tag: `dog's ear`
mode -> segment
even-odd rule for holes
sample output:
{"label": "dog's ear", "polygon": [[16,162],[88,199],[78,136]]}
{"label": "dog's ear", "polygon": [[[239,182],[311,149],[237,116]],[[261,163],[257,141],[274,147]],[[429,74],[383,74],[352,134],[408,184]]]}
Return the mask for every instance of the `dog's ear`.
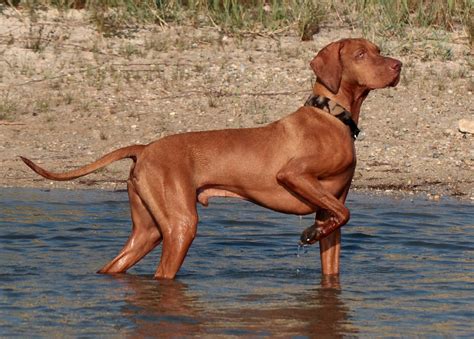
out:
{"label": "dog's ear", "polygon": [[310,63],[310,65],[317,77],[317,79],[333,93],[337,94],[341,82],[342,74],[342,66],[340,54],[340,51],[343,45],[343,41],[338,41],[330,44],[323,48],[313,59]]}

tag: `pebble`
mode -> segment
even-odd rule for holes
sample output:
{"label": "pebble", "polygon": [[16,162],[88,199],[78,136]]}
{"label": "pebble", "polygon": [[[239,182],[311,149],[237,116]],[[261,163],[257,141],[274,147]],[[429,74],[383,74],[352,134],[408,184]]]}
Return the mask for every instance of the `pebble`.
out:
{"label": "pebble", "polygon": [[474,134],[474,120],[462,119],[458,121],[458,128],[461,133],[465,133]]}
{"label": "pebble", "polygon": [[93,129],[92,134],[95,139],[100,139],[101,137],[101,132],[98,130],[94,130]]}
{"label": "pebble", "polygon": [[428,193],[427,196],[428,200],[435,201],[440,201],[441,197],[439,194],[432,194]]}
{"label": "pebble", "polygon": [[444,132],[445,136],[449,136],[455,134],[452,132],[454,131],[450,129],[446,129]]}

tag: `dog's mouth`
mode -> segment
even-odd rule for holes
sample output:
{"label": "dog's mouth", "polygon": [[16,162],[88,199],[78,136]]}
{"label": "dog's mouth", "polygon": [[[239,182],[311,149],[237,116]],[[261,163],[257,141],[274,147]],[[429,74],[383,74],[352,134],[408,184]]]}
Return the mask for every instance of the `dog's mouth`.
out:
{"label": "dog's mouth", "polygon": [[390,87],[394,87],[398,85],[399,81],[400,81],[401,73],[399,70],[391,70],[391,72],[386,72],[386,77],[382,78],[380,78],[379,82],[372,83],[367,85],[368,89],[371,90]]}
{"label": "dog's mouth", "polygon": [[394,87],[397,86],[398,82],[399,84],[400,78],[400,72],[398,72],[394,79],[392,81],[389,85],[390,87]]}

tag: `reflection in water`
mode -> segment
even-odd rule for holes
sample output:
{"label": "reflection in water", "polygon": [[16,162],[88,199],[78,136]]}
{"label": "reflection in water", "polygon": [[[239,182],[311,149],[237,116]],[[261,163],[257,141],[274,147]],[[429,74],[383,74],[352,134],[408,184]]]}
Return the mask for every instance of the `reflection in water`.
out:
{"label": "reflection in water", "polygon": [[[265,335],[308,335],[329,336],[334,337],[357,332],[355,328],[350,322],[349,315],[351,312],[341,297],[341,291],[338,278],[333,276],[329,285],[327,280],[321,281],[321,286],[300,291],[293,302],[288,305],[284,302],[279,303],[275,302],[271,307],[251,308],[242,307],[226,315],[230,319],[223,319],[224,326],[231,319],[240,319],[245,326],[245,330],[255,330],[258,334]],[[265,330],[261,332],[263,323]]]}
{"label": "reflection in water", "polygon": [[187,285],[179,281],[156,281],[152,277],[136,276],[126,274],[113,276],[123,287],[125,298],[127,305],[122,307],[122,314],[134,324],[132,335],[145,336],[155,333],[163,335],[183,336],[205,334],[222,334],[233,335],[237,334],[258,335],[313,335],[340,336],[358,333],[349,320],[350,311],[341,298],[341,292],[339,278],[335,276],[322,279],[319,287],[306,290],[296,296],[295,301],[290,306],[283,300],[270,306],[260,303],[253,307],[244,306],[238,299],[232,307],[223,310],[219,302],[219,298],[200,296],[192,292]]}
{"label": "reflection in water", "polygon": [[150,277],[122,274],[111,276],[124,286],[126,305],[122,307],[121,311],[124,317],[128,318],[135,327],[132,334],[145,337],[153,334],[183,336],[201,333],[201,323],[203,322],[202,311],[197,298],[190,295],[186,284],[176,281],[158,281]]}

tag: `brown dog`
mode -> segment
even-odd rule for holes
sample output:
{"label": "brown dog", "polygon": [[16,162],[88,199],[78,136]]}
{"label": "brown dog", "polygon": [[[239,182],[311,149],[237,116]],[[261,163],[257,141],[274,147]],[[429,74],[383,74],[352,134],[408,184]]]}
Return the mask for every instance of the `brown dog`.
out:
{"label": "brown dog", "polygon": [[187,133],[165,137],[150,144],[125,147],[112,152],[93,163],[66,173],[53,173],[46,171],[23,157],[25,163],[43,177],[53,180],[70,180],[87,174],[120,159],[131,158],[133,163],[128,181],[128,189],[133,225],[130,237],[119,255],[101,269],[99,273],[119,273],[128,270],[163,240],[162,257],[154,277],[173,279],[177,273],[196,234],[198,220],[196,201],[207,206],[209,198],[218,196],[242,198],[278,212],[302,215],[316,212],[315,224],[304,231],[301,238],[302,243],[320,242],[322,274],[339,274],[340,228],[349,221],[349,211],[344,205],[354,172],[356,161],[354,146],[360,107],[370,90],[396,85],[399,81],[401,61],[381,56],[378,47],[364,39],[346,39],[332,43],[321,50],[310,63],[317,77],[312,96],[304,107],[282,119],[259,128],[235,129]]}

